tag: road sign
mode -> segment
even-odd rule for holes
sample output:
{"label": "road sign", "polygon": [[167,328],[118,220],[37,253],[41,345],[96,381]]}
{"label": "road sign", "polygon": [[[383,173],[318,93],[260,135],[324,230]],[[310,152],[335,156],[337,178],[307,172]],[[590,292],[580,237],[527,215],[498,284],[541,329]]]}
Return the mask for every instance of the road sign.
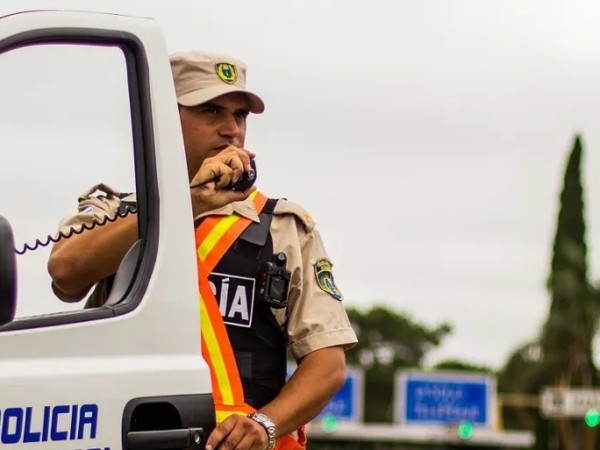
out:
{"label": "road sign", "polygon": [[485,374],[466,372],[434,372],[400,371],[396,378],[395,417],[397,422],[409,425],[456,425],[465,422],[479,428],[492,428],[495,423],[495,387],[496,383],[495,377]]}
{"label": "road sign", "polygon": [[542,390],[541,397],[541,410],[543,415],[547,417],[584,417],[592,409],[600,410],[600,389],[586,388],[547,387]]}
{"label": "road sign", "polygon": [[[318,421],[326,419],[332,419],[337,422],[361,422],[363,418],[363,398],[364,392],[363,377],[363,373],[361,369],[351,368],[347,368],[346,372],[347,374],[345,382],[341,389],[335,395],[318,416],[313,420]],[[296,366],[288,365],[288,378],[293,372]]]}

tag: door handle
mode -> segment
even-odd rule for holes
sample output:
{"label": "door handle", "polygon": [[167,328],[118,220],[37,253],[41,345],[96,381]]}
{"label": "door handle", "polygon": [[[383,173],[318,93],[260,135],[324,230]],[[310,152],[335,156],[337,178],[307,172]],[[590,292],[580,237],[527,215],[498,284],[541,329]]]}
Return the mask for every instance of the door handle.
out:
{"label": "door handle", "polygon": [[204,435],[204,428],[188,428],[186,429],[154,430],[148,431],[132,431],[127,433],[127,450],[161,450],[174,449],[201,448]]}

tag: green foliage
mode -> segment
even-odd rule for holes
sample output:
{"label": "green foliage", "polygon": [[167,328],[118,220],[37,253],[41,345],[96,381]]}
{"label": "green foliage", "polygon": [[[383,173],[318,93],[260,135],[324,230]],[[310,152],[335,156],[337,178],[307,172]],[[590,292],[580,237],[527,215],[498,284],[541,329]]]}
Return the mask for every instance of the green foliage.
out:
{"label": "green foliage", "polygon": [[359,343],[347,356],[350,363],[364,366],[377,365],[390,366],[394,368],[405,367],[419,367],[426,353],[440,344],[442,339],[451,332],[451,326],[445,323],[434,328],[430,328],[413,320],[410,316],[389,309],[384,306],[378,305],[367,311],[363,312],[355,308],[349,308],[348,313],[351,321],[358,335]]}
{"label": "green foliage", "polygon": [[[530,342],[519,347],[511,354],[504,366],[497,374],[497,389],[499,394],[511,394],[538,395],[539,387],[547,383],[536,378],[547,372],[538,370],[541,362],[541,348],[538,342]],[[539,415],[537,408],[512,407],[506,404],[502,410],[502,421],[505,429],[515,429],[534,430],[538,425],[537,420]]]}
{"label": "green foliage", "polygon": [[[515,350],[498,375],[498,392],[537,395],[544,386],[558,385],[579,386],[592,386],[598,384],[598,376],[593,359],[592,344],[597,329],[599,294],[589,283],[588,276],[584,191],[581,170],[583,151],[582,138],[576,135],[565,169],[551,263],[547,285],[551,300],[548,315],[537,340],[526,344]],[[536,449],[551,447],[562,450],[565,443],[574,436],[581,436],[582,421],[568,421],[567,427],[557,428],[555,421],[542,418],[536,408],[508,408],[503,410],[503,423],[510,428],[528,428],[536,431]],[[582,441],[571,442],[572,448],[581,448]]]}
{"label": "green foliage", "polygon": [[550,311],[540,337],[542,352],[542,361],[540,368],[546,373],[552,371],[554,382],[565,381],[572,385],[590,384],[595,370],[592,358],[592,341],[596,331],[598,318],[598,310],[591,286],[588,281],[587,262],[586,228],[584,214],[584,200],[581,170],[583,148],[580,136],[576,136],[566,167],[561,195],[557,227],[554,241],[550,275],[548,281],[548,287],[551,297]]}
{"label": "green foliage", "polygon": [[433,368],[434,370],[447,371],[474,372],[481,373],[494,374],[494,370],[490,367],[477,365],[464,361],[455,359],[449,359],[438,362]]}
{"label": "green foliage", "polygon": [[547,380],[536,380],[535,377],[542,361],[541,356],[541,348],[538,342],[531,342],[523,345],[516,349],[510,356],[504,366],[498,373],[497,386],[498,392],[503,393],[537,394],[540,386]]}
{"label": "green foliage", "polygon": [[452,330],[448,324],[442,324],[434,328],[418,323],[408,316],[378,305],[364,312],[355,308],[349,308],[348,313],[359,340],[358,345],[347,353],[348,364],[362,367],[365,372],[365,397],[364,414],[366,422],[391,422],[393,418],[393,394],[395,371],[401,368],[419,368],[427,352],[440,344],[442,339]]}
{"label": "green foliage", "polygon": [[[576,283],[587,283],[587,263],[586,258],[587,248],[585,240],[585,230],[583,189],[581,179],[581,165],[583,149],[581,138],[578,134],[575,138],[572,150],[568,160],[565,172],[562,191],[560,197],[560,207],[554,243],[554,250],[551,265],[551,272],[549,282],[549,288],[553,294],[563,293],[567,294],[572,290],[577,288]],[[565,278],[564,270],[571,275]]]}

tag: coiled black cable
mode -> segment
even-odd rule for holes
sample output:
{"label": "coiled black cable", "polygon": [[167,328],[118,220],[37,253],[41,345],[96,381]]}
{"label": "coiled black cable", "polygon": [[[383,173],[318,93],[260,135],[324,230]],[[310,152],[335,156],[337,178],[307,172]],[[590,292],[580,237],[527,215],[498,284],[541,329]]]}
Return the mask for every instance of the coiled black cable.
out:
{"label": "coiled black cable", "polygon": [[124,218],[130,214],[134,214],[137,213],[137,208],[133,207],[127,207],[123,213],[119,212],[113,217],[105,216],[101,222],[92,221],[91,225],[83,224],[77,225],[78,229],[71,227],[65,234],[62,230],[54,237],[50,235],[47,236],[43,242],[38,238],[32,246],[25,242],[21,250],[15,248],[15,252],[19,255],[22,255],[28,251],[33,251],[39,248],[48,246],[51,242],[56,243],[63,239],[69,238],[76,234],[80,234],[86,231],[92,230],[98,226],[102,226],[110,222],[114,222],[119,218]]}

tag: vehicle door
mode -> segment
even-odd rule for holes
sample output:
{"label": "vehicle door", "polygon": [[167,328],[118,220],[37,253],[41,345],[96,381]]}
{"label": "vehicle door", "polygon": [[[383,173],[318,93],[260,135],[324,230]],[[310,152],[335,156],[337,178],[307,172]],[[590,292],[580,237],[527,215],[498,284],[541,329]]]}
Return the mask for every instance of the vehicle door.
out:
{"label": "vehicle door", "polygon": [[[4,324],[0,328],[0,444],[35,449],[135,449],[203,447],[208,432],[215,426],[209,369],[201,356],[198,291],[192,215],[182,137],[166,47],[161,31],[153,20],[109,14],[59,11],[32,11],[0,17],[0,209],[0,318]],[[119,266],[104,306],[83,307],[85,300],[67,304],[52,295],[51,281],[44,265],[55,240],[78,238],[79,233],[90,233],[134,214],[137,219],[137,239]],[[118,178],[129,172],[136,201],[117,216],[87,228],[75,227],[57,236],[59,222],[77,209],[79,195],[91,185]],[[113,110],[102,110],[105,99],[120,95],[124,100]],[[129,130],[111,144],[105,142],[117,130]],[[41,258],[37,272],[32,269],[34,258]],[[126,172],[120,158],[132,164]],[[52,101],[40,103],[47,94]],[[98,175],[98,166],[107,171]],[[79,210],[83,218],[89,211]]]}

